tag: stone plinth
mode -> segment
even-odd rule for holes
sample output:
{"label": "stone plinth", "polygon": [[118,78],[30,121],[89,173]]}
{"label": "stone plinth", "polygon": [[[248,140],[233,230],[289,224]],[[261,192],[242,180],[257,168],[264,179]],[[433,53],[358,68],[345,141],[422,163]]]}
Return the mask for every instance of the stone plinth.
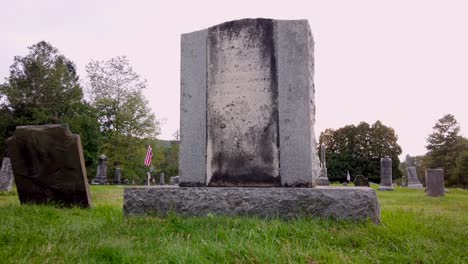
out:
{"label": "stone plinth", "polygon": [[219,215],[238,216],[256,216],[269,218],[274,217],[291,218],[310,215],[318,217],[360,220],[370,219],[375,223],[380,223],[380,208],[375,191],[367,187],[323,187],[309,188],[241,187],[190,187],[162,186],[160,187],[141,187],[125,188],[124,195],[124,215],[133,215],[154,214],[163,216],[171,212],[184,216],[204,216],[211,213]]}
{"label": "stone plinth", "polygon": [[426,183],[426,192],[427,196],[434,196],[432,197],[440,196],[444,196],[445,194],[444,181],[444,173],[443,169],[426,169],[425,173]]}

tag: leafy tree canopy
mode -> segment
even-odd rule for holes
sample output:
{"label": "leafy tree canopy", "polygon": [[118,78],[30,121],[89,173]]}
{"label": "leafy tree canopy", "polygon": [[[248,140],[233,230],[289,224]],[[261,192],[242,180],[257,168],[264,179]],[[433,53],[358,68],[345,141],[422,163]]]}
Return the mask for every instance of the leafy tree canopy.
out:
{"label": "leafy tree canopy", "polygon": [[325,145],[326,149],[328,172],[330,180],[335,181],[345,181],[347,170],[354,176],[361,174],[376,182],[380,181],[380,159],[387,156],[392,158],[393,176],[397,177],[401,176],[398,156],[403,152],[397,142],[398,138],[394,130],[377,121],[372,126],[365,122],[362,122],[356,126],[350,125],[335,130],[331,129],[326,129],[320,136],[320,143]]}
{"label": "leafy tree canopy", "polygon": [[66,115],[72,115],[76,105],[81,103],[82,97],[82,90],[79,84],[79,80],[74,63],[59,53],[57,49],[45,41],[42,41],[28,48],[30,53],[24,57],[16,56],[13,63],[10,68],[10,76],[6,79],[6,83],[0,86],[0,91],[3,96],[1,106],[10,110],[15,118],[18,124],[36,124],[61,123]]}
{"label": "leafy tree canopy", "polygon": [[468,145],[466,140],[460,134],[460,127],[457,121],[453,115],[448,114],[440,118],[433,127],[433,132],[428,136],[426,147],[428,151],[424,159],[424,164],[426,168],[443,168],[446,181],[449,185],[455,185],[460,184],[463,180],[459,174],[461,169],[463,172],[463,157],[461,157],[464,151],[468,150]]}
{"label": "leafy tree canopy", "polygon": [[86,67],[86,69],[90,83],[89,93],[91,98],[91,101],[98,111],[98,119],[101,126],[101,131],[105,133],[114,133],[143,138],[155,138],[159,133],[159,123],[150,109],[147,101],[143,95],[143,91],[146,87],[146,80],[142,79],[132,68],[128,59],[124,56],[120,56],[104,61],[91,61]]}
{"label": "leafy tree canopy", "polygon": [[94,109],[83,100],[83,93],[79,83],[79,78],[76,72],[75,64],[63,55],[47,41],[41,41],[27,48],[30,52],[25,56],[16,56],[10,68],[10,75],[6,78],[6,82],[0,85],[0,94],[2,98],[0,105],[0,127],[1,149],[5,151],[4,141],[13,134],[16,126],[23,125],[38,125],[56,123],[68,123],[71,131],[80,134],[82,142],[86,164],[90,166],[95,162],[99,145],[98,141],[99,136],[98,125]]}

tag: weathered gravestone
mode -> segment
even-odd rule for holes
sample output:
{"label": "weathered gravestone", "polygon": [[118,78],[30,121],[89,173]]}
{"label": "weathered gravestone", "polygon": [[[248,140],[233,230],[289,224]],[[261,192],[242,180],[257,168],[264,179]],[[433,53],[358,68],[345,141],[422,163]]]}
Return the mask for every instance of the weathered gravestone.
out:
{"label": "weathered gravestone", "polygon": [[370,187],[369,183],[368,178],[367,178],[362,175],[359,175],[355,177],[354,184],[356,186],[365,186]]}
{"label": "weathered gravestone", "polygon": [[81,143],[79,135],[72,134],[66,125],[45,125],[43,126],[22,126],[16,127],[15,135],[7,140],[7,144],[10,155],[11,161],[19,198],[21,203],[34,203],[43,204],[51,202],[61,204],[65,206],[72,206],[89,207],[91,203],[87,180]]}
{"label": "weathered gravestone", "polygon": [[387,157],[383,158],[381,158],[381,180],[380,185],[378,189],[381,190],[386,190],[390,191],[394,189],[392,185],[392,162],[391,158]]}
{"label": "weathered gravestone", "polygon": [[[313,40],[307,20],[288,21],[267,19],[244,19],[224,23],[199,31],[182,35],[181,48],[181,137],[179,167],[181,187],[126,188],[124,196],[124,213],[129,214],[155,211],[164,215],[170,210],[187,215],[198,215],[210,212],[230,215],[237,214],[272,216],[278,215],[288,217],[302,214],[329,216],[340,218],[370,218],[376,221],[381,217],[375,191],[361,188],[334,189],[329,187],[314,188],[320,173],[320,168],[314,132],[315,118]],[[338,208],[354,208],[354,203],[362,209],[351,213],[338,210],[324,210],[325,204]]]}
{"label": "weathered gravestone", "polygon": [[426,169],[425,173],[426,185],[426,192],[427,196],[444,196],[445,194],[444,181],[444,173],[443,169]]}
{"label": "weathered gravestone", "polygon": [[14,182],[13,174],[11,165],[10,158],[4,158],[2,162],[2,164],[0,172],[0,191],[9,192],[12,190]]}
{"label": "weathered gravestone", "polygon": [[178,185],[179,183],[179,176],[172,176],[174,177],[170,177],[170,185]]}
{"label": "weathered gravestone", "polygon": [[406,163],[407,177],[408,175],[407,182],[407,187],[410,188],[418,189],[422,189],[423,187],[418,178],[417,173],[416,167],[414,166],[410,156],[408,154],[406,157]]}
{"label": "weathered gravestone", "polygon": [[165,175],[164,173],[160,173],[159,178],[159,185],[165,185]]}
{"label": "weathered gravestone", "polygon": [[96,177],[92,180],[92,184],[102,184],[100,185],[106,184],[108,183],[107,174],[107,158],[103,153],[98,159],[98,165],[96,173]]}
{"label": "weathered gravestone", "polygon": [[328,177],[326,163],[326,159],[325,155],[326,153],[325,146],[322,144],[320,147],[320,174],[317,180],[317,186],[326,186],[330,185],[330,183]]}
{"label": "weathered gravestone", "polygon": [[181,181],[180,186],[287,186],[310,187],[314,186],[320,170],[314,134],[315,110],[313,79],[313,40],[307,21],[277,21],[269,19],[244,19],[224,23],[205,30],[182,35],[181,96],[181,139],[179,168]]}
{"label": "weathered gravestone", "polygon": [[114,184],[119,184],[123,183],[121,181],[121,170],[120,166],[116,166],[114,172]]}

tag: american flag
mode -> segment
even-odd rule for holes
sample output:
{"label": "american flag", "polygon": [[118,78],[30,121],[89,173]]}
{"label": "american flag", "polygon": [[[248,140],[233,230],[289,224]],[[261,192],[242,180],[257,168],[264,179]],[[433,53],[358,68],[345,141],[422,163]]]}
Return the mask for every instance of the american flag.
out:
{"label": "american flag", "polygon": [[152,148],[149,144],[147,151],[147,152],[144,163],[148,168],[151,165],[153,153],[152,152]]}

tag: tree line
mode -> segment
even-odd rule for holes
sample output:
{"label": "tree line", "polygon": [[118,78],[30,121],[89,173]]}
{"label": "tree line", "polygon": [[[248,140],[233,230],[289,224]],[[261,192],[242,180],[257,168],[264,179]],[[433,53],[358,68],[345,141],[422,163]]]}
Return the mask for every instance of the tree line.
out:
{"label": "tree line", "polygon": [[123,55],[105,61],[93,60],[86,65],[87,79],[89,83],[85,89],[77,73],[75,64],[45,40],[28,47],[29,53],[25,56],[15,56],[8,76],[0,86],[0,150],[4,157],[8,155],[4,140],[13,135],[16,126],[25,125],[38,125],[60,123],[66,123],[72,132],[80,135],[83,147],[83,151],[89,179],[95,176],[98,156],[104,153],[108,158],[109,173],[117,165],[122,169],[122,176],[139,182],[144,180],[147,169],[143,164],[147,146],[153,145],[153,157],[154,173],[164,172],[169,176],[177,175],[178,171],[177,157],[178,153],[178,140],[170,142],[161,141],[156,139],[160,132],[160,124],[149,107],[142,91],[147,88],[147,82],[133,70],[128,59]]}
{"label": "tree line", "polygon": [[[352,176],[362,175],[376,183],[380,183],[380,158],[389,156],[392,160],[393,179],[397,179],[406,174],[406,162],[400,163],[398,156],[402,154],[402,148],[397,144],[398,137],[393,129],[378,121],[371,125],[363,121],[356,126],[350,125],[337,129],[327,129],[320,134],[319,143],[324,145],[326,149],[326,158],[328,174],[330,181],[345,182],[348,170]],[[424,169],[429,168],[444,168],[445,182],[447,186],[456,186],[468,188],[468,140],[460,135],[460,126],[453,115],[448,114],[437,121],[433,128],[433,132],[427,137],[427,153],[421,156],[411,157],[416,168],[420,179],[424,183]]]}
{"label": "tree line", "polygon": [[460,135],[460,126],[454,115],[448,114],[440,118],[433,127],[432,133],[428,136],[426,148],[429,151],[424,155],[412,157],[413,164],[417,170],[418,176],[423,183],[425,181],[424,174],[424,168],[440,168],[444,169],[445,182],[447,186],[455,186],[464,188],[468,188],[468,139]]}

